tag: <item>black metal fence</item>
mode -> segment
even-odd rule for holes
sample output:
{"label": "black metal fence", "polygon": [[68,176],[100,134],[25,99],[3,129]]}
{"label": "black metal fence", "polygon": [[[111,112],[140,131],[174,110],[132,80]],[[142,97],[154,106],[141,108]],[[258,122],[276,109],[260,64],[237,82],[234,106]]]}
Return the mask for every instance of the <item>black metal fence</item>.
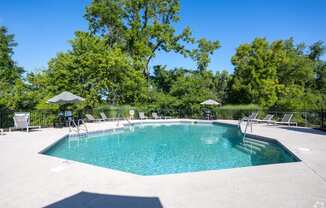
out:
{"label": "black metal fence", "polygon": [[[49,111],[33,110],[35,111],[29,111],[30,115],[30,117],[31,125],[35,125],[45,127],[50,127],[54,126],[54,123],[57,118],[58,117],[56,113]],[[1,110],[0,113],[0,128],[6,128],[13,127],[14,125],[13,117],[14,115],[14,111],[8,110]]]}
{"label": "black metal fence", "polygon": [[326,110],[325,112],[321,112],[320,115],[321,119],[321,123],[320,121],[321,125],[320,126],[322,127],[320,128],[326,130]]}
{"label": "black metal fence", "polygon": [[[183,118],[202,119],[206,118],[207,109],[194,110],[174,109],[160,109],[150,110],[134,108],[118,107],[98,110],[91,109],[73,112],[73,118],[85,118],[85,114],[89,113],[98,118],[100,117],[100,112],[104,112],[109,118],[120,118],[129,116],[129,110],[132,109],[135,111],[135,118],[138,118],[138,112],[144,112],[146,116],[151,117],[153,112],[157,112],[161,116],[169,116],[175,118]],[[302,111],[290,112],[278,111],[258,110],[258,117],[263,118],[267,114],[274,114],[273,120],[280,120],[285,113],[293,113],[292,121],[297,122],[299,126],[302,126],[315,128],[326,129],[326,111]],[[31,125],[39,125],[43,127],[54,127],[59,121],[59,112],[50,110],[35,110],[30,112],[30,117]],[[247,109],[233,109],[213,108],[209,110],[210,114],[213,119],[228,119],[237,120],[245,116],[247,116],[252,112],[257,110]],[[3,109],[0,112],[0,128],[8,128],[13,126],[13,119],[14,111]]]}

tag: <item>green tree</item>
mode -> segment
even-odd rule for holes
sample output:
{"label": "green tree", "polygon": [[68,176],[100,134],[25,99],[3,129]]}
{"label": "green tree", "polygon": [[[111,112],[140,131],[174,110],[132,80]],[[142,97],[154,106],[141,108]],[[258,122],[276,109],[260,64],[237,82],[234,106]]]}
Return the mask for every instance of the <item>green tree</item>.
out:
{"label": "green tree", "polygon": [[[264,107],[285,110],[290,110],[315,109],[318,103],[322,103],[321,89],[323,89],[324,83],[324,62],[319,60],[324,50],[321,42],[317,42],[310,46],[308,51],[305,44],[295,44],[292,38],[285,40],[281,40],[270,43],[265,39],[257,38],[252,43],[242,45],[238,48],[236,53],[232,58],[232,62],[235,66],[235,72],[228,89],[229,97],[229,101],[236,103],[253,103],[258,104]],[[311,102],[305,102],[308,98]]]}
{"label": "green tree", "polygon": [[316,89],[320,91],[322,93],[326,95],[326,63],[324,62],[319,64],[318,64],[317,68],[316,81]]}
{"label": "green tree", "polygon": [[246,104],[253,103],[268,107],[273,106],[277,100],[277,89],[278,85],[277,76],[277,71],[279,63],[278,60],[283,58],[284,53],[280,50],[282,46],[278,43],[270,45],[266,39],[256,38],[252,43],[240,45],[235,54],[232,58],[232,62],[235,67],[235,70],[233,78],[231,82],[229,99],[230,98],[230,102]]}
{"label": "green tree", "polygon": [[321,93],[326,94],[326,62],[321,60],[320,58],[325,54],[326,50],[326,48],[323,42],[322,41],[318,41],[309,46],[309,50],[308,56],[314,63],[316,75],[316,83],[315,88],[321,92]]}
{"label": "green tree", "polygon": [[14,40],[14,35],[8,33],[7,29],[1,25],[0,30],[0,104],[10,109],[21,110],[30,108],[33,104],[33,100],[29,98],[28,94],[29,92],[28,88],[24,82],[22,78],[22,74],[24,71],[20,66],[19,68],[12,58],[13,53],[14,55],[14,47],[18,45]]}
{"label": "green tree", "polygon": [[204,39],[206,38],[202,38],[197,41],[198,47],[192,51],[191,55],[192,57],[195,61],[197,65],[197,69],[200,71],[203,71],[208,69],[208,66],[211,61],[209,56],[213,54],[219,47],[220,49],[220,45],[219,41],[211,41]]}
{"label": "green tree", "polygon": [[227,93],[228,85],[231,79],[231,77],[228,72],[229,71],[224,70],[222,71],[220,71],[216,72],[214,79],[215,88],[217,97],[220,102],[225,102],[223,101],[227,100]]}
{"label": "green tree", "polygon": [[[319,98],[316,97],[320,96],[315,92],[316,72],[316,61],[312,59],[312,56],[307,52],[305,44],[301,43],[302,44],[295,45],[293,39],[291,38],[282,42],[285,58],[280,60],[280,65],[278,69],[278,81],[281,85],[280,89],[278,93],[278,100],[274,108],[282,109],[295,110],[308,110],[315,109],[315,103]],[[308,98],[312,102],[306,102]],[[310,98],[315,97],[317,98],[315,100]]]}
{"label": "green tree", "polygon": [[59,54],[49,62],[49,68],[45,75],[44,79],[48,85],[47,90],[51,95],[58,93],[64,90],[70,91],[86,98],[86,106],[94,107],[104,102],[115,104],[131,104],[146,101],[146,82],[141,72],[134,69],[132,59],[118,48],[111,48],[106,43],[106,38],[101,38],[85,32],[77,32],[75,37],[71,42],[72,50],[64,53]]}
{"label": "green tree", "polygon": [[129,54],[134,60],[134,66],[142,71],[147,77],[149,74],[149,64],[152,58],[155,57],[157,51],[162,50],[167,52],[172,51],[186,55],[190,52],[184,47],[184,42],[193,42],[190,29],[187,27],[179,34],[176,33],[174,25],[179,19],[180,5],[178,0],[133,0],[129,1],[119,0],[93,0],[91,4],[87,7],[85,16],[89,23],[91,31],[102,36],[107,37],[106,42],[110,47],[118,47]]}
{"label": "green tree", "polygon": [[283,58],[278,60],[279,65],[277,70],[277,74],[279,82],[284,85],[296,84],[304,87],[312,84],[315,76],[314,62],[310,59],[304,54],[305,48],[304,44],[295,45],[292,38],[284,41],[276,41],[281,47],[281,51],[283,54]]}
{"label": "green tree", "polygon": [[189,115],[195,113],[201,113],[200,109],[201,107],[200,103],[208,99],[216,99],[215,88],[213,79],[213,75],[211,71],[205,71],[201,72],[189,72],[177,78],[177,79],[172,86],[170,93],[176,100],[175,108],[182,111],[184,114]]}
{"label": "green tree", "polygon": [[189,70],[181,68],[176,68],[172,70],[169,70],[165,67],[167,66],[156,65],[158,66],[154,66],[154,74],[152,77],[152,79],[154,83],[156,86],[157,90],[162,91],[165,93],[169,93],[173,84],[179,77],[183,77],[186,73],[190,72]]}
{"label": "green tree", "polygon": [[3,27],[5,26],[0,26],[0,79],[1,83],[5,83],[13,85],[17,79],[20,79],[23,72],[24,72],[22,68],[17,66],[15,62],[12,58],[12,56],[14,53],[13,49],[17,46],[17,44],[14,40],[14,35],[12,34],[8,34],[7,28]]}
{"label": "green tree", "polygon": [[309,50],[310,50],[308,55],[310,59],[314,61],[315,71],[316,75],[315,76],[316,80],[315,78],[314,92],[315,96],[311,99],[308,98],[308,100],[313,100],[313,104],[314,108],[325,110],[326,108],[326,61],[321,60],[321,57],[325,54],[326,50],[326,47],[322,41],[318,41],[309,46]]}
{"label": "green tree", "polygon": [[323,41],[318,41],[314,43],[310,46],[309,47],[310,50],[308,56],[309,58],[316,61],[320,61],[321,56],[323,56],[324,55],[326,51],[326,47],[324,45]]}

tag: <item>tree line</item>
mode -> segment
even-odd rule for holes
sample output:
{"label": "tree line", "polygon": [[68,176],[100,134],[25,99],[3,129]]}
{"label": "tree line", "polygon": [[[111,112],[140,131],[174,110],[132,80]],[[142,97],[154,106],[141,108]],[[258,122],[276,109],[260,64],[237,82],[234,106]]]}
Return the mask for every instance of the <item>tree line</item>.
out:
{"label": "tree line", "polygon": [[[13,110],[56,109],[56,105],[49,105],[45,102],[51,97],[65,90],[69,91],[85,98],[86,101],[74,106],[79,109],[95,108],[104,105],[117,105],[148,106],[159,109],[182,109],[186,111],[192,111],[200,108],[199,103],[207,99],[214,99],[224,104],[256,104],[266,109],[291,111],[298,110],[320,110],[326,107],[326,62],[320,58],[325,52],[325,45],[321,40],[309,45],[302,43],[296,44],[294,39],[276,40],[271,42],[264,38],[256,38],[252,42],[240,45],[231,59],[234,69],[232,75],[225,70],[214,72],[208,67],[211,60],[211,55],[221,46],[219,41],[202,38],[198,39],[194,38],[189,27],[185,28],[178,34],[174,26],[180,19],[180,2],[176,0],[143,0],[139,1],[107,0],[93,0],[86,8],[85,17],[89,24],[89,31],[76,31],[70,42],[71,46],[70,50],[59,53],[49,61],[46,70],[26,73],[13,59],[14,48],[17,44],[14,40],[14,35],[10,34],[4,26],[0,26],[0,107]],[[169,69],[164,64],[155,66],[151,70],[149,64],[159,51],[178,53],[186,57],[190,57],[196,64],[196,69],[187,69],[182,67]]]}

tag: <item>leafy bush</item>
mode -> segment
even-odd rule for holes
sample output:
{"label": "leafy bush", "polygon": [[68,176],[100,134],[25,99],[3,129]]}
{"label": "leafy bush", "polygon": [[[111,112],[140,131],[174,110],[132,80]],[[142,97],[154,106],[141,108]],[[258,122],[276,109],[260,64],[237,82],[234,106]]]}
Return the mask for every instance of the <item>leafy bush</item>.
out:
{"label": "leafy bush", "polygon": [[219,109],[226,110],[247,110],[256,111],[261,109],[262,108],[255,104],[247,104],[245,105],[226,105],[219,107]]}

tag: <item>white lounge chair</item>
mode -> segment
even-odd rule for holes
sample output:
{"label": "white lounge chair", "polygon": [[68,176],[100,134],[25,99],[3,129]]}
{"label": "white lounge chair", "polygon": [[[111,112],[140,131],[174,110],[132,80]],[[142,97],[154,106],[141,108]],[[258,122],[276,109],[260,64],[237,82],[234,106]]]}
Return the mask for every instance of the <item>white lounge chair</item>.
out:
{"label": "white lounge chair", "polygon": [[10,127],[9,130],[10,131],[14,129],[26,129],[28,133],[29,131],[29,129],[36,128],[41,128],[41,126],[30,126],[30,114],[28,113],[15,113],[14,118],[13,116],[14,123],[14,127]]}
{"label": "white lounge chair", "polygon": [[267,123],[268,124],[273,123],[273,120],[272,119],[274,115],[272,114],[268,114],[262,119],[256,119],[253,121],[257,121],[259,123]]}
{"label": "white lounge chair", "polygon": [[103,119],[99,119],[93,118],[95,117],[90,114],[85,114],[86,117],[89,122],[96,122],[103,121]]}
{"label": "white lounge chair", "polygon": [[252,112],[250,116],[242,118],[242,120],[246,121],[251,120],[249,121],[253,121],[257,120],[258,112]]}
{"label": "white lounge chair", "polygon": [[144,112],[139,112],[139,119],[142,120],[149,118],[146,116],[145,116]]}
{"label": "white lounge chair", "polygon": [[103,121],[115,120],[112,118],[108,118],[104,112],[101,112],[100,115]]}
{"label": "white lounge chair", "polygon": [[158,119],[162,119],[162,117],[161,116],[157,116],[159,115],[155,112],[152,112],[152,116],[155,120]]}
{"label": "white lounge chair", "polygon": [[295,124],[293,125],[297,126],[297,122],[291,122],[291,120],[293,116],[293,114],[291,113],[288,113],[284,114],[284,115],[281,121],[277,122],[279,121],[274,121],[274,124],[284,124],[290,126],[292,125],[290,124]]}

